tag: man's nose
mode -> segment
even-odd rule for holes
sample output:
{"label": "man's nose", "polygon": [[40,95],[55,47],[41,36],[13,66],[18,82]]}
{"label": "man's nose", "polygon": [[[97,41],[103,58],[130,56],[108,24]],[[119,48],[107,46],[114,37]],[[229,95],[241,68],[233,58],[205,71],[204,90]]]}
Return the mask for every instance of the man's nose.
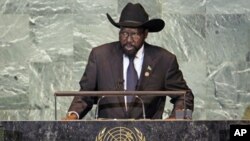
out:
{"label": "man's nose", "polygon": [[133,40],[131,35],[128,35],[127,40],[127,42],[131,43]]}

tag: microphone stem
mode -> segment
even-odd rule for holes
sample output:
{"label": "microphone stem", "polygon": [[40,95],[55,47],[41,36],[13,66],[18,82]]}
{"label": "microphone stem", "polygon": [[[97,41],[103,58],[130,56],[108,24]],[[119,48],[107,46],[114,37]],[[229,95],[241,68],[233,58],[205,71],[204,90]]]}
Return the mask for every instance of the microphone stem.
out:
{"label": "microphone stem", "polygon": [[106,96],[102,96],[102,97],[98,99],[97,104],[97,106],[95,112],[95,118],[96,120],[99,116],[99,104],[100,100],[101,100]]}

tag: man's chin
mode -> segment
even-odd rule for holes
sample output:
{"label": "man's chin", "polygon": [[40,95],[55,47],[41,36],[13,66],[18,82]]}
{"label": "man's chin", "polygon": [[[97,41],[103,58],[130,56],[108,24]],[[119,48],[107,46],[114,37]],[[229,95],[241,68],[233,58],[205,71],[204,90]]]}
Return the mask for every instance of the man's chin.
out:
{"label": "man's chin", "polygon": [[130,57],[134,57],[136,54],[138,50],[137,51],[136,47],[130,45],[126,45],[122,47],[123,52],[126,56]]}
{"label": "man's chin", "polygon": [[137,51],[135,50],[123,50],[124,54],[129,57],[134,57],[136,55]]}

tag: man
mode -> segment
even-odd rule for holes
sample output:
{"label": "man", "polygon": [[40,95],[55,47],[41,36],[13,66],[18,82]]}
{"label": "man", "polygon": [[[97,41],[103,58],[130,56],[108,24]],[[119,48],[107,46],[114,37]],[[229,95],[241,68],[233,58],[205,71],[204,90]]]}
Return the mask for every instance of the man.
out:
{"label": "man", "polygon": [[[128,3],[122,11],[119,22],[117,23],[107,14],[109,21],[116,27],[120,28],[119,37],[119,41],[105,44],[95,48],[91,51],[86,69],[80,82],[81,91],[135,91],[158,91],[181,90],[187,90],[186,99],[186,108],[193,110],[193,94],[186,84],[181,71],[179,69],[175,55],[162,48],[146,43],[145,40],[147,38],[148,32],[157,32],[162,30],[165,25],[164,21],[160,19],[153,19],[149,20],[148,15],[141,4],[136,4]],[[138,119],[143,117],[143,112],[141,102],[138,98],[131,96],[118,97],[106,97],[100,100],[98,108],[98,118],[125,119],[131,118]],[[83,96],[85,97],[76,96],[73,100],[68,113],[66,119],[82,119],[97,101],[101,97],[93,97]],[[166,96],[155,96],[142,96],[140,99],[144,101],[146,118],[153,119],[162,119],[166,98]],[[175,111],[184,108],[184,96],[176,96],[171,98],[171,103],[174,104],[172,113],[170,117],[175,117]]]}

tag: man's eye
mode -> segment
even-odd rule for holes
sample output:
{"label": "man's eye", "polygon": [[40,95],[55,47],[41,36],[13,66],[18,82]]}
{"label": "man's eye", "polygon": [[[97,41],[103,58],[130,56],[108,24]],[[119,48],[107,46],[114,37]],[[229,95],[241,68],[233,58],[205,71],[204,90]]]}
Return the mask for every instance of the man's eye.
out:
{"label": "man's eye", "polygon": [[126,32],[121,32],[122,35],[127,36],[129,34]]}

